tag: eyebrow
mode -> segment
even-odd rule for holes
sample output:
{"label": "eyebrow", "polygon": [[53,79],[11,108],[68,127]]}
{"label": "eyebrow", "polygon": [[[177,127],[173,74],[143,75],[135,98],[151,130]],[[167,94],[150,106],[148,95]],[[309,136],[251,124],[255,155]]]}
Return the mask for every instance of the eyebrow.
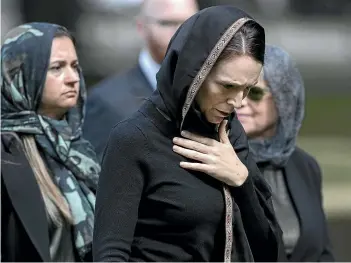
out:
{"label": "eyebrow", "polygon": [[223,83],[237,86],[241,87],[246,86],[252,87],[253,86],[257,85],[258,81],[258,79],[252,84],[251,85],[247,85],[246,83],[244,84],[236,80],[234,80],[227,78],[219,78],[218,81],[223,84]]}
{"label": "eyebrow", "polygon": [[235,80],[233,80],[229,78],[222,77],[218,77],[217,80],[217,81],[221,83],[230,84],[238,86],[242,86],[243,85],[239,82]]}
{"label": "eyebrow", "polygon": [[[50,61],[50,64],[59,63],[66,63],[67,61],[66,60],[58,59],[56,60]],[[78,63],[78,59],[74,59],[70,64],[74,63]]]}

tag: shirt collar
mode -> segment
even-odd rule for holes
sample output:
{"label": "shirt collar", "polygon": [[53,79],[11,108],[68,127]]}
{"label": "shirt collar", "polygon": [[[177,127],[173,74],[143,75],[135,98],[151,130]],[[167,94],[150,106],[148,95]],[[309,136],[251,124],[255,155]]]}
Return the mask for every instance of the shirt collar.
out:
{"label": "shirt collar", "polygon": [[160,65],[154,61],[149,52],[145,49],[142,49],[139,55],[139,64],[143,73],[144,73],[146,77],[153,89],[154,90],[156,90],[157,86],[157,84],[156,75],[160,68]]}

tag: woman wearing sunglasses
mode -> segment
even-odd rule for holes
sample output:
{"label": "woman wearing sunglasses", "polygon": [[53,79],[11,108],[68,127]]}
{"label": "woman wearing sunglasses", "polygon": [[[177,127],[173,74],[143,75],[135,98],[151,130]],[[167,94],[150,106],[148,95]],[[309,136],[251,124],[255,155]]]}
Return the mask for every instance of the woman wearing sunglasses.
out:
{"label": "woman wearing sunglasses", "polygon": [[265,62],[262,73],[257,84],[251,88],[247,98],[243,100],[242,107],[237,110],[237,115],[249,138],[249,144],[255,159],[264,177],[271,187],[273,196],[273,203],[278,221],[283,231],[283,238],[286,252],[290,261],[334,261],[329,241],[326,220],[322,206],[321,183],[321,173],[319,165],[313,157],[296,146],[296,140],[304,115],[304,85],[298,69],[286,52],[280,48],[266,45]]}

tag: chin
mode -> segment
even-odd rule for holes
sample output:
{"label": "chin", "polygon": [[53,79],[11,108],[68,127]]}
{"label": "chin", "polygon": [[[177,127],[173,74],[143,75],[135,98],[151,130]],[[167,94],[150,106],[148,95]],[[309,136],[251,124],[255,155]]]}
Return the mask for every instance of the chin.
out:
{"label": "chin", "polygon": [[68,101],[61,105],[59,106],[64,109],[69,110],[72,108],[76,107],[77,103],[77,100],[72,101],[74,100],[70,101]]}
{"label": "chin", "polygon": [[246,128],[244,124],[243,126],[244,130],[247,135],[248,138],[251,139],[256,137],[256,131],[253,129],[251,129],[247,127]]}
{"label": "chin", "polygon": [[224,119],[225,118],[212,116],[210,117],[206,117],[207,121],[212,124],[215,124],[216,125],[221,123]]}

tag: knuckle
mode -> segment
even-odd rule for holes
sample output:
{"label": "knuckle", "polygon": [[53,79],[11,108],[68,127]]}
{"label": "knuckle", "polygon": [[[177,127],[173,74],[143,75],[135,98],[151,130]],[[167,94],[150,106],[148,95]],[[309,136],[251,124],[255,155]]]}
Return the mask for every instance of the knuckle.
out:
{"label": "knuckle", "polygon": [[229,150],[232,149],[235,153],[235,151],[231,144],[225,144],[224,147]]}
{"label": "knuckle", "polygon": [[199,159],[200,158],[200,154],[198,152],[194,152],[193,155],[194,159]]}
{"label": "knuckle", "polygon": [[195,151],[200,152],[201,151],[201,147],[200,147],[196,145],[194,145],[193,148]]}
{"label": "knuckle", "polygon": [[211,156],[210,158],[211,162],[216,164],[217,162],[218,164],[218,157],[216,156]]}
{"label": "knuckle", "polygon": [[203,139],[198,139],[198,141],[197,142],[201,144],[205,144],[205,140]]}
{"label": "knuckle", "polygon": [[217,147],[213,147],[211,151],[215,156],[219,156],[220,155],[220,151]]}
{"label": "knuckle", "polygon": [[214,166],[210,166],[208,169],[208,172],[214,175],[216,174],[216,168]]}

